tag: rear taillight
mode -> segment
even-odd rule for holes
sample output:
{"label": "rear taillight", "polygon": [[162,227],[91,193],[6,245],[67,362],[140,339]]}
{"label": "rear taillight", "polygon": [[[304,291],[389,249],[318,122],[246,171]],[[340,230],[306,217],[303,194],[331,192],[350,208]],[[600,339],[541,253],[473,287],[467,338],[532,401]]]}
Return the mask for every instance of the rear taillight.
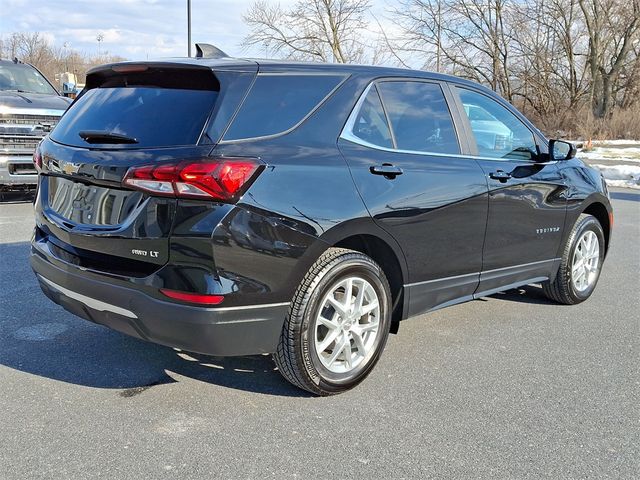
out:
{"label": "rear taillight", "polygon": [[128,170],[123,180],[123,185],[158,195],[185,198],[212,199],[224,201],[234,201],[238,199],[259,173],[262,165],[257,159],[245,158],[219,158],[215,159],[190,160],[172,164],[149,165],[133,167]]}
{"label": "rear taillight", "polygon": [[40,171],[42,168],[42,157],[41,155],[39,145],[35,150],[33,156],[33,162],[37,170]]}

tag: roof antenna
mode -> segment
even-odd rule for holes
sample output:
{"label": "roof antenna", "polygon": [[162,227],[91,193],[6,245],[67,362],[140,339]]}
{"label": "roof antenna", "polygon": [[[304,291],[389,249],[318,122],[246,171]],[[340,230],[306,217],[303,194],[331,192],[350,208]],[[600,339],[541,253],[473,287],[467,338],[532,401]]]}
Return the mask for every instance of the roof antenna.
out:
{"label": "roof antenna", "polygon": [[16,57],[13,58],[13,63],[16,64],[21,63],[20,60]]}
{"label": "roof antenna", "polygon": [[196,43],[196,53],[195,58],[224,58],[229,56],[224,52],[218,48],[210,44],[202,43]]}

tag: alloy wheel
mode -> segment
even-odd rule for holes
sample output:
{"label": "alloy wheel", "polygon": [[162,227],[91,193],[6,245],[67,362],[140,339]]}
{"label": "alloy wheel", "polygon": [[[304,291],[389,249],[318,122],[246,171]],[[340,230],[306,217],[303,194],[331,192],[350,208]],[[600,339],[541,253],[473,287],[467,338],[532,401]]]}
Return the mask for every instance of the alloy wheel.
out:
{"label": "alloy wheel", "polygon": [[571,270],[571,277],[574,288],[579,292],[583,292],[593,285],[597,278],[600,259],[600,249],[598,237],[593,231],[587,230],[578,241],[574,252]]}
{"label": "alloy wheel", "polygon": [[334,373],[348,373],[359,367],[366,360],[373,349],[380,329],[380,304],[378,296],[373,286],[366,279],[356,276],[353,276],[339,280],[331,286],[321,302],[314,329],[315,348],[320,361],[325,368]]}

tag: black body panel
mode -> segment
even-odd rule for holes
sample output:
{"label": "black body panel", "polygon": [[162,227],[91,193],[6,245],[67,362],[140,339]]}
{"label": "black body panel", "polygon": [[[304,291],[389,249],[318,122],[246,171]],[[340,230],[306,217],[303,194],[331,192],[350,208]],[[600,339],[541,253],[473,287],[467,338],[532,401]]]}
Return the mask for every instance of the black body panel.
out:
{"label": "black body panel", "polygon": [[[502,287],[520,282],[533,283],[549,278],[554,272],[556,253],[559,248],[564,228],[566,212],[566,204],[564,180],[560,174],[556,163],[539,163],[504,160],[479,159],[478,161],[486,175],[489,192],[489,211],[485,241],[482,259],[483,263],[481,279],[478,291],[486,294]],[[502,181],[491,178],[491,174],[500,170],[507,172],[511,175],[507,180]]]}
{"label": "black body panel", "polygon": [[[445,157],[385,151],[364,147],[341,139],[340,146],[349,163],[355,184],[375,222],[398,241],[408,264],[408,276],[404,283],[408,284],[411,307],[409,315],[416,314],[461,297],[471,298],[477,287],[482,263],[482,254],[487,217],[487,189],[482,170],[473,159],[450,156]],[[404,173],[392,179],[370,173],[370,167],[389,163],[402,169]],[[459,277],[454,284],[440,282],[447,277]]]}

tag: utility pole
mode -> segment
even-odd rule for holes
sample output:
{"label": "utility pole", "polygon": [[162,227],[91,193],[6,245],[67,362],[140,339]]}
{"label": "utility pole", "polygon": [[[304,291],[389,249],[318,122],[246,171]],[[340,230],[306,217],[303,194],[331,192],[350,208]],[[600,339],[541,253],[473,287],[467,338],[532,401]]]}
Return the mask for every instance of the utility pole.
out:
{"label": "utility pole", "polygon": [[188,53],[188,57],[191,57],[191,0],[187,0],[187,31]]}
{"label": "utility pole", "polygon": [[437,41],[436,64],[436,71],[440,74],[441,66],[441,24],[442,20],[441,11],[441,4],[442,4],[441,0],[438,0],[437,7],[437,18],[438,16],[437,25]]}
{"label": "utility pole", "polygon": [[63,47],[64,54],[65,60],[65,72],[67,72],[69,71],[68,64],[68,56],[69,56],[68,52],[69,44],[68,42],[64,42]]}

